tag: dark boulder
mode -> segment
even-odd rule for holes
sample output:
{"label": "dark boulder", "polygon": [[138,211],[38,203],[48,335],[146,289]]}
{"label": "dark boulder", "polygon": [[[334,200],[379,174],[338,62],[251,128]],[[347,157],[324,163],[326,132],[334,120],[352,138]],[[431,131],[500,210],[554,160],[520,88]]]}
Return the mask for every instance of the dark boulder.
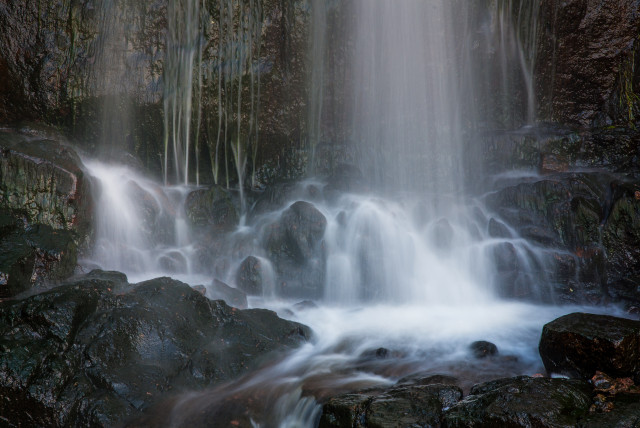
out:
{"label": "dark boulder", "polygon": [[545,325],[543,329],[539,347],[539,351],[546,369],[550,373],[557,373],[589,380],[598,370],[617,377],[631,377],[640,380],[640,321],[629,320],[606,315],[599,315],[580,313],[573,313],[559,318]]}
{"label": "dark boulder", "polygon": [[164,394],[186,390],[197,390],[236,377],[263,361],[269,352],[295,346],[309,337],[309,330],[302,325],[279,319],[273,312],[264,310],[236,310],[219,301],[212,301],[185,284],[164,277],[133,285],[128,284],[124,274],[96,271],[51,290],[25,299],[0,303],[0,413],[5,421],[18,426],[114,426],[160,400]]}
{"label": "dark boulder", "polygon": [[442,422],[443,409],[450,407],[459,401],[462,397],[462,391],[456,386],[437,384],[429,385],[405,385],[397,386],[386,389],[373,389],[355,393],[346,394],[332,398],[324,404],[319,427],[366,427],[409,426],[439,426]]}
{"label": "dark boulder", "polygon": [[254,256],[246,257],[239,267],[236,276],[236,284],[238,288],[248,295],[262,295],[266,272],[264,271],[265,267],[262,265],[266,262]]}
{"label": "dark boulder", "polygon": [[324,278],[325,255],[323,245],[323,239],[327,221],[323,214],[311,203],[298,201],[285,210],[277,221],[267,226],[264,233],[264,246],[270,259],[273,263],[278,279],[277,290],[285,295],[313,298],[321,295]]}
{"label": "dark boulder", "polygon": [[323,214],[315,208],[313,204],[307,202],[297,201],[285,210],[278,221],[269,227],[266,237],[266,247],[271,256],[276,259],[285,257],[302,264],[313,257],[321,242],[327,225],[327,221]]}
{"label": "dark boulder", "polygon": [[591,389],[586,381],[562,379],[519,377],[498,380],[477,385],[472,388],[468,397],[453,406],[445,413],[444,424],[447,428],[468,427],[575,427],[580,418],[587,414],[591,403]]}
{"label": "dark boulder", "polygon": [[488,357],[498,355],[498,349],[496,345],[490,342],[486,341],[477,341],[470,344],[469,348],[474,357],[480,359]]}

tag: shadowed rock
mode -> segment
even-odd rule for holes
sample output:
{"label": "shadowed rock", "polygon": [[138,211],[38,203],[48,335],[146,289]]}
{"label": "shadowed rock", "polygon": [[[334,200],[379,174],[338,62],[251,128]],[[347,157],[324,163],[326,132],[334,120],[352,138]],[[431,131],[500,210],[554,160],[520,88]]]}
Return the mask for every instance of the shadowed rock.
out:
{"label": "shadowed rock", "polygon": [[543,329],[539,347],[541,357],[547,371],[585,379],[590,379],[598,370],[617,377],[631,377],[640,380],[640,322],[611,316],[580,313],[573,313],[559,318],[545,325]]}

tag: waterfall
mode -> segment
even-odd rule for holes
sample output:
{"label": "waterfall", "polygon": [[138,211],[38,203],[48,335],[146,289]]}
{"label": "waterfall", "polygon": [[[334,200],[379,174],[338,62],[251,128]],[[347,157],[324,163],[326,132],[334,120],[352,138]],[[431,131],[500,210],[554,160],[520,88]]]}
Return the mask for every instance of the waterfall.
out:
{"label": "waterfall", "polygon": [[[316,399],[371,386],[392,384],[405,375],[421,372],[461,375],[465,384],[512,374],[535,373],[541,368],[536,345],[541,326],[565,310],[500,299],[499,250],[506,250],[507,263],[517,263],[522,275],[506,279],[543,301],[534,291],[544,284],[544,275],[536,268],[546,257],[534,246],[507,230],[503,237],[490,236],[490,224],[495,218],[470,192],[468,164],[481,161],[469,143],[478,130],[522,126],[535,122],[535,99],[532,87],[537,1],[519,3],[503,0],[469,3],[459,0],[351,0],[347,2],[312,0],[308,132],[311,151],[325,143],[349,147],[362,178],[357,185],[316,180],[301,183],[287,195],[288,200],[268,201],[268,209],[248,208],[251,221],[221,236],[185,233],[185,215],[180,209],[190,188],[157,186],[127,171],[92,163],[91,171],[102,183],[93,262],[103,267],[122,270],[130,275],[195,275],[211,289],[217,280],[239,288],[239,270],[249,255],[264,267],[262,295],[249,296],[249,306],[270,308],[314,328],[317,340],[232,385],[180,398],[171,416],[176,425],[188,419],[188,412],[200,412],[238,398],[261,407],[255,426],[314,426],[321,409]],[[230,187],[234,167],[241,200],[249,153],[256,159],[260,88],[260,1],[219,1],[217,10],[204,11],[195,3],[178,3],[186,13],[176,13],[168,38],[174,38],[165,75],[167,170],[171,152],[178,183],[190,183],[189,143],[194,84],[198,90],[198,110],[205,105],[200,95],[212,95],[216,105],[203,116],[214,179]],[[326,228],[316,249],[305,234],[303,222],[292,224],[289,235],[308,246],[308,253],[290,261],[278,234],[287,226],[279,222],[297,201],[303,201]],[[500,362],[479,363],[470,357],[468,345],[475,340],[491,340],[504,354],[516,357],[506,367]],[[218,239],[198,255],[198,264],[190,240]],[[157,240],[145,232],[167,227],[173,232]],[[393,357],[372,362],[371,353],[385,348]],[[301,310],[293,298],[315,298],[317,303]],[[218,36],[203,48],[200,31]],[[287,294],[298,282],[302,292]],[[318,288],[305,296],[309,283]]]}

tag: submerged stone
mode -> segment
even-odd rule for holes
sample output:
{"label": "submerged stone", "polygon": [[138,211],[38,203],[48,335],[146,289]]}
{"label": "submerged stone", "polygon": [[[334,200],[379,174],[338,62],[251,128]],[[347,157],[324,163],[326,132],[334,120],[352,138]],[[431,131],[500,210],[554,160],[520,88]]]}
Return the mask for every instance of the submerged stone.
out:
{"label": "submerged stone", "polygon": [[498,349],[496,345],[490,342],[484,341],[477,341],[472,343],[469,347],[474,357],[480,359],[496,355],[498,354]]}

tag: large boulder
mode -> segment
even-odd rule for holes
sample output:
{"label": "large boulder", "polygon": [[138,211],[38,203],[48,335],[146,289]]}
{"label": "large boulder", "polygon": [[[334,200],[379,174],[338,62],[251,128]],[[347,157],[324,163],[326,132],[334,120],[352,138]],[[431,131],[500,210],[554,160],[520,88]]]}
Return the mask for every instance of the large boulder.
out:
{"label": "large boulder", "polygon": [[556,373],[579,378],[590,379],[598,370],[617,377],[631,377],[640,382],[640,321],[629,320],[606,315],[598,315],[582,313],[573,313],[559,318],[545,325],[543,329],[539,347],[540,354],[546,369],[549,373]]}
{"label": "large boulder", "polygon": [[0,303],[0,413],[4,421],[15,426],[114,426],[160,400],[164,394],[186,390],[197,390],[236,377],[263,361],[271,351],[297,346],[309,337],[310,331],[302,325],[280,319],[272,312],[264,310],[239,310],[231,308],[221,301],[212,301],[183,283],[165,277],[133,285],[128,284],[124,274],[95,271],[51,290],[25,299]]}
{"label": "large boulder", "polygon": [[444,416],[444,424],[447,428],[470,427],[576,427],[579,419],[588,413],[591,402],[591,389],[586,381],[562,379],[534,378],[524,377],[502,379],[477,385],[471,389],[470,395],[447,410]]}

